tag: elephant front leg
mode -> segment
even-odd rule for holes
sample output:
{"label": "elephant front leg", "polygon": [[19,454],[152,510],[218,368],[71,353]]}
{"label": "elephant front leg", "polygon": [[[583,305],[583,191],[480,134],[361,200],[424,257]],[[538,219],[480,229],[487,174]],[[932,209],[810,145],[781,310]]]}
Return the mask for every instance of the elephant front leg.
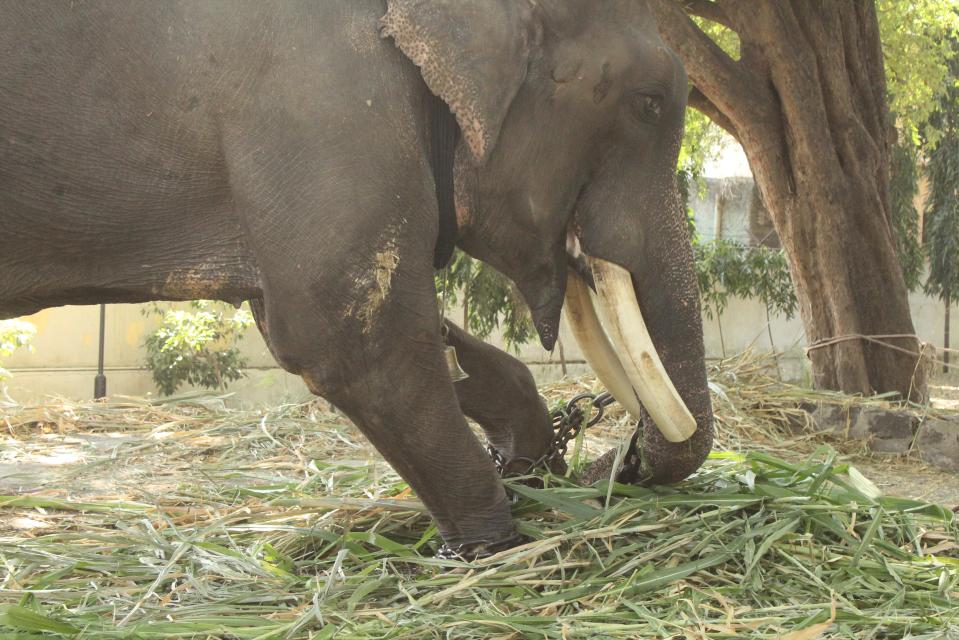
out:
{"label": "elephant front leg", "polygon": [[[492,444],[508,460],[505,472],[523,474],[529,470],[531,463],[540,459],[549,449],[554,433],[547,407],[540,396],[528,367],[517,359],[502,351],[477,339],[447,320],[447,342],[456,349],[460,365],[470,376],[454,385],[462,411],[481,426]],[[560,472],[565,469],[552,469]]]}
{"label": "elephant front leg", "polygon": [[379,353],[368,358],[376,366],[351,372],[349,380],[331,388],[315,387],[309,374],[304,375],[315,392],[326,397],[349,417],[390,464],[409,484],[431,513],[447,546],[507,548],[518,543],[505,491],[493,464],[483,447],[469,428],[460,410],[442,358],[440,342],[416,346],[412,344],[398,345],[392,353]]}
{"label": "elephant front leg", "polygon": [[[410,486],[429,510],[448,546],[464,545],[464,556],[518,544],[505,490],[493,464],[466,422],[445,364],[432,265],[438,218],[428,161],[411,162],[406,151],[423,147],[417,139],[402,139],[416,130],[395,127],[389,120],[352,117],[313,138],[289,124],[332,122],[309,110],[317,101],[303,98],[293,106],[308,109],[298,118],[284,120],[275,109],[253,111],[248,120],[226,126],[226,148],[233,198],[255,256],[262,283],[262,301],[255,304],[258,326],[268,334],[269,347],[284,369],[303,376],[311,390],[341,409]],[[336,96],[336,92],[301,93],[299,77],[290,94]],[[394,143],[402,154],[380,144],[356,144],[356,139]],[[320,152],[325,147],[338,150],[342,155]],[[277,76],[278,83],[294,75]]]}
{"label": "elephant front leg", "polygon": [[[466,422],[446,366],[430,263],[411,252],[404,254],[407,239],[400,237],[386,244],[400,255],[400,260],[385,261],[379,258],[370,259],[371,277],[347,277],[354,286],[353,290],[338,282],[334,290],[351,292],[337,317],[330,318],[335,298],[313,299],[316,284],[304,288],[296,280],[276,280],[279,284],[266,290],[259,315],[268,327],[271,347],[287,369],[303,376],[312,392],[324,397],[347,415],[393,468],[405,479],[431,513],[447,546],[454,548],[462,546],[464,557],[500,550],[519,544],[504,487],[489,456]],[[375,277],[388,264],[389,277]],[[323,282],[321,277],[306,282]]]}

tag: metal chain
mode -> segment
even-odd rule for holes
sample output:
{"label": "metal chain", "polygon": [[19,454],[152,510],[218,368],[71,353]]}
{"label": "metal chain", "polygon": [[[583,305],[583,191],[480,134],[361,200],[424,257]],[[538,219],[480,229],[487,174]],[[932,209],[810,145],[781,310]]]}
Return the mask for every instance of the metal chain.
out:
{"label": "metal chain", "polygon": [[[551,413],[551,418],[555,432],[548,451],[538,459],[518,458],[508,459],[497,449],[491,445],[487,445],[487,450],[499,474],[503,477],[509,464],[518,460],[522,460],[529,463],[526,474],[538,468],[549,468],[552,463],[563,458],[567,452],[569,442],[577,437],[582,430],[598,423],[604,416],[606,407],[614,402],[614,398],[607,392],[598,394],[582,393],[575,396],[562,406]],[[436,554],[437,558],[448,560],[470,561],[485,558],[528,541],[527,537],[517,534],[510,538],[494,543],[482,541],[451,546],[444,543]]]}
{"label": "metal chain", "polygon": [[435,557],[445,560],[456,560],[468,562],[486,558],[513,547],[529,542],[532,539],[520,534],[515,534],[509,538],[497,542],[481,541],[451,546],[447,544],[443,544],[436,553]]}
{"label": "metal chain", "polygon": [[[607,391],[599,394],[583,393],[576,395],[563,406],[553,411],[551,417],[555,433],[549,448],[539,459],[519,458],[508,459],[492,445],[487,445],[487,450],[498,472],[502,476],[511,462],[521,460],[529,463],[527,473],[538,468],[549,468],[556,461],[564,458],[567,452],[569,442],[577,437],[583,429],[593,426],[603,418],[606,407],[616,401]],[[584,411],[584,401],[589,401],[589,407]]]}

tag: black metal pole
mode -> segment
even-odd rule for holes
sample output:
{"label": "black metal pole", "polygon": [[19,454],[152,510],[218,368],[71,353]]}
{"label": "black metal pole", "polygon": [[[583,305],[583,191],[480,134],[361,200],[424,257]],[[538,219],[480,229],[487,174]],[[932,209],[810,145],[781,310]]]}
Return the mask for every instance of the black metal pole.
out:
{"label": "black metal pole", "polygon": [[98,366],[98,372],[95,378],[94,399],[100,399],[105,397],[107,392],[107,381],[104,372],[105,333],[105,326],[106,306],[101,303],[100,308],[99,343]]}

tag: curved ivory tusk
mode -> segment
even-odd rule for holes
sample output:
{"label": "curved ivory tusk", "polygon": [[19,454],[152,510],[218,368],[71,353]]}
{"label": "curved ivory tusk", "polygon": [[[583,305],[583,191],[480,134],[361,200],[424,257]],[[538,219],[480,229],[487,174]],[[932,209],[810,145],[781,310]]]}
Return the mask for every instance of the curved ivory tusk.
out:
{"label": "curved ivory tusk", "polygon": [[673,385],[656,351],[642,315],[629,271],[605,260],[589,258],[598,294],[600,314],[618,352],[624,370],[643,405],[664,437],[671,442],[682,442],[689,439],[696,432],[696,422]]}
{"label": "curved ivory tusk", "polygon": [[568,322],[575,338],[587,361],[595,374],[616,400],[637,420],[641,420],[641,408],[634,389],[601,324],[592,301],[589,287],[578,273],[570,269],[568,275],[565,304]]}

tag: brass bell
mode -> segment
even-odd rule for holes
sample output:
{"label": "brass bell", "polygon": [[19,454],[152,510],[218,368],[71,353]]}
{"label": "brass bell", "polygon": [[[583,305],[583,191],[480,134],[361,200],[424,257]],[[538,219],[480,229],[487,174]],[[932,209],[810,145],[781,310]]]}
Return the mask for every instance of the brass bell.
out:
{"label": "brass bell", "polygon": [[444,350],[444,355],[451,378],[454,383],[467,379],[470,376],[459,366],[455,348],[452,346],[447,345]]}

